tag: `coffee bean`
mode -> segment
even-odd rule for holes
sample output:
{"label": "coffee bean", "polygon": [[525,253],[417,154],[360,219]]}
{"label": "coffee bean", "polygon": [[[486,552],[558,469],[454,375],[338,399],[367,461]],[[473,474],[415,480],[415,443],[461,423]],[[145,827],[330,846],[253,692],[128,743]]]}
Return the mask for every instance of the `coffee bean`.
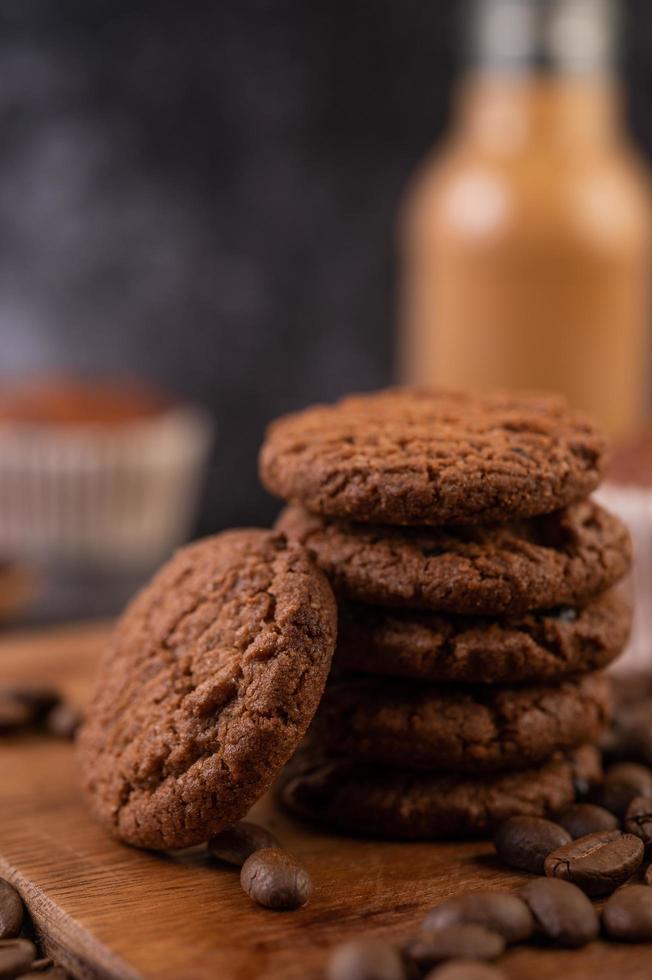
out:
{"label": "coffee bean", "polygon": [[647,886],[652,886],[652,864],[649,864],[645,870],[644,875],[644,880]]}
{"label": "coffee bean", "polygon": [[596,938],[599,932],[599,921],[596,911],[584,892],[570,882],[554,878],[539,878],[528,882],[519,893],[530,909],[537,927],[544,936],[560,946],[572,948],[583,946]]}
{"label": "coffee bean", "polygon": [[427,974],[424,980],[506,980],[506,973],[494,966],[469,959],[455,959],[435,969]]}
{"label": "coffee bean", "polygon": [[556,816],[556,820],[570,835],[573,839],[597,832],[619,828],[619,821],[615,814],[604,808],[590,803],[577,803],[571,805]]}
{"label": "coffee bean", "polygon": [[545,859],[549,853],[572,840],[569,833],[559,825],[543,818],[530,816],[513,816],[499,825],[494,838],[495,848],[501,859],[510,866],[542,875]]}
{"label": "coffee bean", "polygon": [[77,709],[67,702],[63,701],[51,709],[46,718],[46,727],[48,732],[55,737],[73,741],[76,733],[82,722],[82,715]]}
{"label": "coffee bean", "polygon": [[61,695],[53,687],[41,685],[30,685],[28,686],[15,686],[6,690],[9,696],[21,701],[29,707],[35,722],[42,721],[46,716],[61,700]]}
{"label": "coffee bean", "polygon": [[272,848],[280,849],[280,844],[276,837],[264,827],[250,821],[242,820],[229,829],[212,838],[208,843],[208,849],[212,856],[230,865],[242,866],[249,856],[259,850]]}
{"label": "coffee bean", "polygon": [[278,848],[265,848],[256,851],[247,858],[242,867],[240,879],[243,890],[258,904],[271,909],[295,909],[307,904],[312,891],[312,883],[308,872],[293,856]]}
{"label": "coffee bean", "polygon": [[624,762],[612,766],[607,771],[603,782],[594,795],[594,801],[622,819],[633,797],[652,797],[652,770],[637,763],[628,763]]}
{"label": "coffee bean", "polygon": [[502,936],[480,925],[474,924],[454,924],[434,930],[426,932],[408,941],[404,948],[404,952],[408,959],[422,969],[427,969],[444,960],[461,957],[480,960],[492,960],[500,956],[505,951],[505,941]]}
{"label": "coffee bean", "polygon": [[0,940],[0,980],[12,980],[29,970],[36,956],[36,949],[32,943],[23,939],[12,938]]}
{"label": "coffee bean", "polygon": [[645,942],[652,941],[652,889],[646,885],[630,885],[616,891],[608,900],[603,910],[602,916],[604,929],[611,938],[632,942]]}
{"label": "coffee bean", "polygon": [[14,938],[19,935],[23,919],[24,909],[21,897],[11,884],[4,879],[0,878],[0,939]]}
{"label": "coffee bean", "polygon": [[625,816],[624,824],[624,828],[629,834],[634,834],[642,840],[646,848],[650,849],[652,842],[652,799],[644,797],[635,797],[630,803]]}
{"label": "coffee bean", "polygon": [[533,920],[527,905],[518,897],[507,892],[487,891],[475,891],[452,897],[429,912],[422,925],[422,931],[428,932],[456,924],[478,924],[502,936],[508,944],[522,942],[529,937],[533,929]]}
{"label": "coffee bean", "polygon": [[326,980],[406,980],[406,971],[402,958],[398,950],[388,943],[371,938],[363,938],[344,943],[336,947],[330,955],[326,970]]}
{"label": "coffee bean", "polygon": [[28,726],[32,720],[32,713],[28,705],[21,701],[7,694],[0,693],[0,734],[10,734]]}
{"label": "coffee bean", "polygon": [[618,829],[591,834],[573,841],[552,852],[545,860],[545,874],[549,877],[555,877],[570,881],[579,886],[586,894],[595,897],[609,894],[630,877],[642,862],[644,851],[643,845],[639,838],[630,834],[622,834]]}
{"label": "coffee bean", "polygon": [[26,687],[14,686],[0,689],[0,733],[7,733],[38,724],[42,722],[46,715],[59,701],[59,694],[49,687],[34,686]]}

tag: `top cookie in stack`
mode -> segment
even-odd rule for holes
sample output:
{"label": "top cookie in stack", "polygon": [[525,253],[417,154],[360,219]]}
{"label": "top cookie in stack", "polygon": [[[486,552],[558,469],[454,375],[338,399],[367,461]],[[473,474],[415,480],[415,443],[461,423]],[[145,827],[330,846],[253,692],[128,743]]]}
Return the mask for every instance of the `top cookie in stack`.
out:
{"label": "top cookie in stack", "polygon": [[[514,812],[543,812],[572,794],[568,752],[596,739],[609,713],[607,681],[597,672],[621,651],[629,629],[629,609],[610,589],[630,567],[630,544],[624,525],[587,497],[598,484],[605,464],[605,441],[593,425],[555,396],[478,396],[397,389],[347,398],[333,406],[318,406],[274,422],[261,453],[261,477],[267,488],[290,503],[277,524],[289,537],[307,544],[334,585],[341,602],[337,662],[341,671],[330,683],[313,731],[320,750],[345,758],[349,775],[316,792],[314,751],[311,761],[311,808],[357,830],[364,810],[366,829],[403,836],[486,830],[493,819]],[[554,794],[542,790],[550,781],[540,767],[558,766]],[[359,796],[364,782],[374,800],[375,822]]]}
{"label": "top cookie in stack", "polygon": [[347,398],[332,406],[317,406],[273,422],[260,454],[261,481],[274,494],[319,515],[358,522],[403,525],[485,524],[548,513],[582,499],[599,485],[605,462],[605,439],[587,419],[570,411],[562,399],[552,396],[522,397],[499,395],[485,397],[404,389],[394,389]]}

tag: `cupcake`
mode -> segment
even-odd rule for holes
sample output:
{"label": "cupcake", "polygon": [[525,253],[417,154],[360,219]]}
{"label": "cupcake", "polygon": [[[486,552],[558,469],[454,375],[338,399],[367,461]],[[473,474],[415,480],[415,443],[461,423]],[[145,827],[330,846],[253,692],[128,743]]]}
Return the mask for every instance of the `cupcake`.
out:
{"label": "cupcake", "polygon": [[104,568],[143,569],[157,562],[187,537],[195,517],[202,478],[212,440],[212,425],[203,411],[137,382],[50,377],[0,384],[0,555],[46,562],[61,561]]}

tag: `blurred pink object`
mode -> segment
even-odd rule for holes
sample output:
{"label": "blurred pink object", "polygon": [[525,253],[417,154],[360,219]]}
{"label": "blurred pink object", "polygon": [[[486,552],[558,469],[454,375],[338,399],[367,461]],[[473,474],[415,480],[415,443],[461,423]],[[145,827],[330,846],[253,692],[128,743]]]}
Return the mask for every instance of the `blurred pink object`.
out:
{"label": "blurred pink object", "polygon": [[617,660],[612,670],[617,674],[642,672],[652,674],[652,489],[644,486],[630,486],[614,483],[606,483],[596,495],[601,502],[625,521],[632,536],[634,548],[634,564],[630,575],[623,586],[633,604],[634,614],[630,643],[621,658]]}
{"label": "blurred pink object", "polygon": [[607,481],[597,495],[602,502],[624,520],[630,530],[634,547],[634,563],[631,575],[625,584],[634,606],[634,622],[629,646],[614,668],[619,675],[645,672],[652,675],[652,425],[648,425],[616,449]]}

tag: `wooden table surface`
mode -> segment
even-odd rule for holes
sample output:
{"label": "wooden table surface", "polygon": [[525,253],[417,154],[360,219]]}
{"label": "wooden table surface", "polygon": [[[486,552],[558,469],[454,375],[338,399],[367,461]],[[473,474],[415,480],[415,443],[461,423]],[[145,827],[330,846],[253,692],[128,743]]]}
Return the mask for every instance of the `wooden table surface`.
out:
{"label": "wooden table surface", "polygon": [[[248,980],[255,978],[320,978],[329,947],[342,939],[367,933],[397,939],[410,936],[428,908],[443,898],[467,888],[517,889],[526,877],[499,867],[487,842],[447,843],[382,843],[328,835],[287,819],[267,799],[256,806],[254,817],[267,824],[304,861],[314,880],[314,897],[304,910],[276,913],[256,907],[240,890],[237,871],[220,867],[196,852],[180,857],[162,856],[125,847],[109,839],[88,817],[78,796],[73,748],[51,739],[33,736],[0,741],[0,872],[22,892],[48,950],[78,978],[147,978],[163,980]],[[72,699],[82,703],[107,627],[94,625],[6,636],[0,640],[0,681],[54,682]],[[652,975],[652,945],[630,946],[597,942],[579,951],[558,951],[521,947],[510,950],[500,963],[510,978],[522,980],[592,978],[603,980],[648,980]]]}

